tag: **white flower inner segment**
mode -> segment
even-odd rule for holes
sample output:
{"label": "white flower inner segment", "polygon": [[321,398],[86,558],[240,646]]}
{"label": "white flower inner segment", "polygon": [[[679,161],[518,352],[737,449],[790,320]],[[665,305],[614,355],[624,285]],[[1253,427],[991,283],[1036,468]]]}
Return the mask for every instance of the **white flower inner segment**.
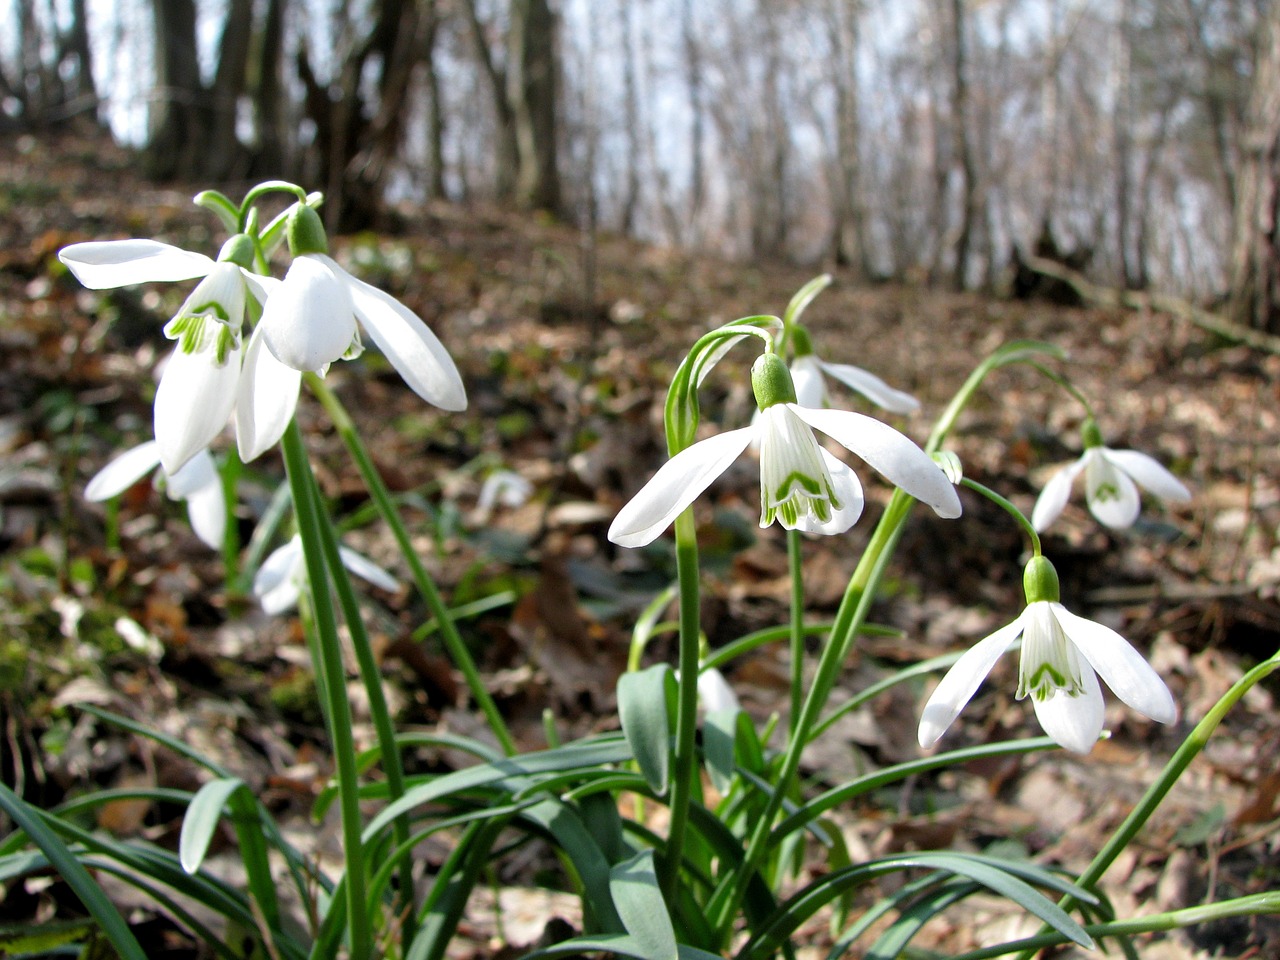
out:
{"label": "white flower inner segment", "polygon": [[1121,499],[1121,490],[1118,478],[1118,470],[1101,455],[1089,456],[1086,462],[1086,488],[1090,499],[1099,503],[1110,501],[1117,501]]}
{"label": "white flower inner segment", "polygon": [[779,516],[784,527],[793,529],[802,517],[815,516],[819,522],[826,523],[843,504],[836,495],[833,482],[812,429],[784,404],[775,404],[762,412],[760,433],[761,511],[760,525],[765,528]]}
{"label": "white flower inner segment", "polygon": [[1073,697],[1085,692],[1081,662],[1075,645],[1067,636],[1048,603],[1032,603],[1027,608],[1019,670],[1019,683],[1016,696],[1020,700],[1029,695],[1036,701],[1046,701],[1059,691]]}

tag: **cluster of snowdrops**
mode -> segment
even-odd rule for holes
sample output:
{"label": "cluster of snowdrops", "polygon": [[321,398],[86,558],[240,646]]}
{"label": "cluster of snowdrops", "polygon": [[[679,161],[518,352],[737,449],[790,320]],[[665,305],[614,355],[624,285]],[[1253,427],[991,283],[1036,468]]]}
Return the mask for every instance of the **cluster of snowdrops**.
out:
{"label": "cluster of snowdrops", "polygon": [[[1094,942],[1066,908],[1077,907],[1095,935],[1114,922],[1091,874],[1075,884],[1042,867],[950,852],[851,863],[827,812],[877,786],[982,755],[1062,748],[1085,754],[1104,732],[1102,681],[1127,705],[1156,721],[1173,724],[1178,711],[1164,682],[1124,637],[1067,609],[1038,535],[1062,513],[1079,478],[1092,515],[1111,528],[1135,523],[1142,488],[1168,502],[1189,499],[1187,487],[1149,455],[1106,447],[1092,408],[1061,371],[1062,355],[1048,344],[1018,340],[979,363],[921,445],[880,419],[843,409],[833,383],[895,415],[915,412],[918,402],[863,368],[820,360],[801,314],[830,280],[821,276],[797,293],[782,316],[754,315],[715,328],[692,345],[669,386],[664,417],[669,458],[615,517],[607,537],[622,548],[644,547],[673,529],[677,579],[636,620],[631,668],[617,684],[620,732],[562,745],[549,721],[547,750],[520,754],[421,558],[358,435],[323,376],[332,363],[358,358],[366,336],[424,401],[451,412],[466,408],[464,384],[448,352],[418,315],[392,297],[355,277],[330,257],[314,194],[276,181],[253,189],[239,205],[213,191],[195,199],[220,217],[230,235],[216,259],[148,239],[77,243],[59,257],[88,288],[200,280],[163,332],[174,344],[155,393],[154,439],[120,455],[89,482],[89,499],[114,497],[154,470],[169,496],[187,501],[193,529],[212,547],[224,542],[227,502],[214,451],[231,425],[239,458],[247,462],[280,445],[298,532],[258,567],[253,588],[270,613],[300,606],[334,754],[334,779],[325,802],[338,805],[345,853],[341,875],[322,878],[288,845],[244,782],[209,763],[210,785],[192,797],[174,870],[133,866],[162,887],[201,880],[213,823],[232,813],[248,885],[232,897],[242,921],[277,956],[441,956],[492,856],[532,836],[555,847],[584,906],[581,930],[565,944],[538,948],[531,957],[597,950],[638,957],[770,956],[794,948],[793,937],[822,909],[837,918],[830,956],[838,956],[891,910],[899,914],[892,935],[909,939],[929,917],[983,888],[1004,895],[1044,922],[1043,942]],[[293,413],[304,382],[332,415],[488,728],[489,742],[471,746],[478,764],[443,776],[408,771],[346,569],[382,587],[395,585],[390,574],[341,545],[310,468]],[[1025,607],[1014,619],[963,653],[945,654],[838,705],[829,703],[914,504],[924,503],[945,523],[961,517],[960,489],[996,502],[1026,534]],[[922,748],[937,743],[1004,652],[1020,647],[1017,698],[1028,698],[1048,737],[923,755],[910,763],[808,798],[799,773],[805,748],[838,717],[890,686],[947,667],[925,704],[917,729]],[[744,454],[760,464],[760,525],[786,528],[794,589],[791,621],[712,651],[701,634],[695,501]],[[966,476],[947,441],[964,407],[991,373],[1011,364],[1032,366],[1081,405],[1083,454],[1051,477],[1028,518],[1003,496]],[[864,514],[863,484],[853,467],[828,449],[832,442],[875,470],[894,488],[832,622],[814,623],[804,610],[800,536],[845,534]],[[718,668],[765,643],[789,644],[792,679],[789,709],[757,730]],[[712,433],[702,421],[697,391],[713,368],[751,347],[755,415],[749,423]],[[74,864],[52,856],[123,956],[137,955],[86,871],[112,856],[53,816],[50,844],[65,843]],[[343,649],[354,650],[377,733],[372,751],[353,740]],[[846,894],[891,869],[924,874],[861,912]],[[429,869],[412,854],[421,837],[450,830],[456,846],[445,863]],[[644,644],[664,629],[678,636],[678,663],[643,665]],[[286,868],[309,906],[300,925],[275,891]],[[517,477],[499,473],[488,495],[510,501],[530,493]],[[809,849],[826,850],[827,869],[806,883],[803,862]],[[264,224],[257,204],[280,194],[288,206]],[[282,280],[269,276],[275,253],[286,245],[291,259]],[[216,944],[224,934],[190,919],[187,926]],[[805,644],[819,636],[817,663]],[[1161,779],[1166,791],[1182,768]],[[364,806],[383,801],[371,820]]]}

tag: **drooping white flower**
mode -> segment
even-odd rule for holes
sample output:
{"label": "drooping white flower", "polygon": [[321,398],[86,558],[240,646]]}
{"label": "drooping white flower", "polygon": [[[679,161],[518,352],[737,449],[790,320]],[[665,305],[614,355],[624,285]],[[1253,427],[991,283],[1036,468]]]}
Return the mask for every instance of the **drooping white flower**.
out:
{"label": "drooping white flower", "polygon": [[1184,502],[1191,498],[1190,491],[1167,469],[1147,454],[1132,450],[1115,450],[1104,446],[1096,423],[1090,419],[1083,428],[1085,451],[1079,459],[1065,466],[1050,479],[1038,498],[1032,513],[1032,523],[1037,531],[1043,531],[1060,515],[1068,500],[1075,481],[1082,472],[1085,477],[1086,503],[1098,522],[1115,529],[1129,527],[1137,520],[1140,507],[1139,486],[1165,500]]}
{"label": "drooping white flower", "polygon": [[909,414],[920,408],[919,402],[914,396],[891,387],[880,378],[863,368],[848,364],[836,364],[823,361],[814,353],[807,330],[799,325],[792,331],[796,354],[790,366],[798,404],[805,407],[821,408],[831,405],[824,375],[841,382],[882,408],[892,413]]}
{"label": "drooping white flower", "polygon": [[86,499],[95,502],[108,499],[124,492],[149,473],[160,468],[161,484],[171,500],[186,500],[189,517],[193,530],[201,540],[212,548],[219,549],[223,542],[227,521],[225,500],[221,480],[208,450],[197,451],[175,474],[168,474],[161,467],[159,445],[153,440],[129,449],[111,461],[90,480],[85,489]]}
{"label": "drooping white flower", "polygon": [[1104,707],[1098,675],[1125,704],[1159,723],[1174,723],[1178,712],[1165,682],[1123,637],[1109,628],[1071,613],[1059,601],[1058,579],[1050,561],[1038,555],[1028,565],[1023,579],[1028,603],[1021,616],[977,643],[952,666],[928,700],[921,717],[917,739],[923,748],[936,743],[974,694],[997,660],[1021,635],[1022,641],[1017,698],[1030,696],[1038,719],[1045,732],[1063,747],[1078,753],[1088,753],[1103,729]]}
{"label": "drooping white flower", "polygon": [[58,255],[80,281],[95,290],[143,282],[203,278],[165,328],[165,334],[179,344],[166,363],[157,392],[154,410],[156,440],[166,472],[173,474],[217,437],[235,411],[239,454],[247,463],[278,441],[295,410],[301,373],[278,362],[269,352],[255,348],[256,332],[246,351],[242,342],[242,327],[249,297],[263,304],[280,281],[255,275],[238,265],[246,237],[230,239],[220,260],[147,239],[73,244]]}
{"label": "drooping white flower", "polygon": [[513,509],[521,506],[528,501],[533,492],[533,484],[517,472],[505,469],[499,469],[490,473],[483,481],[472,520],[477,523],[484,523],[489,519],[495,506],[499,505]]}
{"label": "drooping white flower", "polygon": [[957,493],[938,466],[914,442],[882,422],[853,412],[808,408],[798,405],[786,366],[775,354],[764,354],[753,367],[753,384],[761,414],[749,427],[729,431],[691,445],[673,456],[617,515],[609,531],[609,540],[622,546],[639,547],[657,538],[753,441],[758,439],[761,483],[761,527],[778,520],[784,527],[814,533],[837,534],[849,529],[861,514],[864,501],[861,485],[851,469],[820,446],[813,431],[818,429],[862,458],[895,485],[931,506],[940,517],[955,518],[962,512]]}
{"label": "drooping white flower", "polygon": [[[307,574],[301,539],[297,535],[271,553],[263,562],[254,578],[253,592],[265,612],[272,615],[284,613],[294,607],[307,583]],[[400,584],[392,575],[356,551],[340,546],[339,552],[343,565],[350,571],[378,588],[389,591],[397,590]]]}
{"label": "drooping white flower", "polygon": [[279,361],[296,370],[323,373],[331,362],[359,353],[359,326],[369,335],[408,384],[420,397],[445,410],[458,411],[466,408],[466,393],[454,362],[436,336],[418,316],[393,297],[351,275],[325,252],[326,244],[317,213],[306,205],[298,205],[290,216],[288,237],[294,258],[283,281],[264,308],[261,325],[266,346]]}

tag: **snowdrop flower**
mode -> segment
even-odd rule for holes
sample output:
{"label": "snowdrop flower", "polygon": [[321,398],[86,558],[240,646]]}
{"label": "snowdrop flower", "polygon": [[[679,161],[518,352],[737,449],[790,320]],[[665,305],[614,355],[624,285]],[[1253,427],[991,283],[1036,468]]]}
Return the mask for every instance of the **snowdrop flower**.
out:
{"label": "snowdrop flower", "polygon": [[850,528],[861,513],[864,501],[861,485],[851,469],[820,446],[813,432],[816,428],[851,450],[906,492],[930,505],[940,517],[955,518],[962,512],[955,489],[931,458],[906,436],[873,418],[850,412],[800,407],[786,364],[775,354],[764,354],[752,366],[753,387],[761,415],[751,425],[697,442],[673,456],[617,515],[609,531],[609,539],[620,546],[639,547],[657,538],[753,441],[758,439],[761,483],[761,528],[778,519],[785,528],[834,535]]}
{"label": "snowdrop flower", "polygon": [[997,660],[1020,635],[1022,640],[1017,699],[1030,696],[1039,722],[1047,734],[1067,750],[1087,754],[1103,729],[1104,709],[1098,674],[1124,703],[1155,721],[1172,724],[1178,713],[1168,688],[1146,661],[1116,631],[1068,612],[1060,603],[1057,573],[1048,559],[1037,555],[1026,567],[1023,584],[1028,605],[1015,621],[995,631],[966,652],[950,669],[926,703],[918,730],[919,745],[926,748],[937,741],[972,697]]}
{"label": "snowdrop flower", "polygon": [[289,216],[287,236],[294,258],[281,285],[266,303],[260,325],[267,348],[281,363],[296,370],[323,373],[333,361],[358,355],[361,349],[357,320],[408,384],[420,397],[445,410],[458,411],[466,408],[465,391],[454,362],[440,342],[420,318],[393,297],[352,276],[327,254],[327,243],[318,215],[311,207],[299,203]]}
{"label": "snowdrop flower", "polygon": [[829,406],[829,395],[824,375],[840,382],[866,397],[878,406],[892,413],[909,414],[919,409],[919,401],[910,394],[892,388],[877,376],[857,366],[824,362],[814,353],[807,329],[797,325],[792,332],[795,355],[790,367],[798,403],[802,407],[820,408]]}
{"label": "snowdrop flower", "polygon": [[[253,592],[265,612],[272,615],[281,614],[295,607],[302,591],[307,585],[307,574],[301,539],[296,534],[288,542],[271,553],[264,561],[254,578]],[[400,583],[386,571],[362,555],[348,548],[339,546],[339,551],[344,567],[381,590],[396,591]]]}
{"label": "snowdrop flower", "polygon": [[528,501],[534,489],[531,482],[516,472],[504,469],[498,469],[489,474],[482,484],[473,516],[473,522],[484,523],[489,519],[495,506],[499,505],[513,509],[521,506]]}
{"label": "snowdrop flower", "polygon": [[1097,423],[1090,418],[1083,426],[1084,453],[1079,459],[1059,470],[1044,487],[1033,509],[1032,522],[1037,531],[1043,531],[1058,517],[1066,505],[1076,478],[1083,472],[1085,476],[1086,501],[1094,517],[1105,526],[1116,529],[1129,527],[1136,521],[1140,506],[1139,486],[1165,500],[1184,502],[1192,498],[1189,490],[1168,470],[1147,454],[1132,450],[1114,450],[1104,446]]}
{"label": "snowdrop flower", "polygon": [[164,470],[171,476],[200,451],[209,446],[234,413],[240,457],[248,462],[276,443],[292,418],[300,384],[300,373],[283,365],[256,343],[257,333],[245,349],[240,332],[250,297],[262,304],[279,281],[250,273],[240,265],[252,262],[252,242],[239,234],[225,244],[218,260],[152,240],[129,240],[71,244],[58,255],[85,287],[103,289],[143,282],[203,278],[163,331],[179,344],[164,367],[154,406],[155,436]]}
{"label": "snowdrop flower", "polygon": [[[220,477],[208,450],[200,450],[175,473],[169,474],[161,469],[158,479],[171,500],[186,500],[191,525],[198,537],[211,548],[219,549],[223,543],[227,520],[225,499]],[[123,493],[149,473],[161,466],[158,443],[152,440],[132,448],[112,460],[90,480],[85,490],[86,499],[93,502],[105,500]]]}

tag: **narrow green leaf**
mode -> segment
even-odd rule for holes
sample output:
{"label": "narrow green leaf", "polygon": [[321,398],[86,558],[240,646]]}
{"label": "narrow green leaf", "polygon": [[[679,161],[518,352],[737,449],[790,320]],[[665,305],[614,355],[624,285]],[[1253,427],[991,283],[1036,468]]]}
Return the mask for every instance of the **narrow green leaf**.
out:
{"label": "narrow green leaf", "polygon": [[0,782],[0,806],[20,829],[24,831],[41,850],[95,919],[106,937],[123,960],[147,960],[146,956],[124,919],[89,873],[62,841],[42,820],[39,814],[4,784]]}
{"label": "narrow green leaf", "polygon": [[783,318],[786,328],[790,329],[797,321],[807,307],[832,281],[832,276],[828,274],[822,274],[810,280],[793,295],[785,310]]}
{"label": "narrow green leaf", "polygon": [[614,904],[626,930],[638,945],[646,960],[676,960],[678,953],[675,931],[658,883],[652,850],[645,850],[611,868],[609,884]]}
{"label": "narrow green leaf", "polygon": [[179,857],[182,868],[191,875],[198,872],[228,800],[235,791],[246,786],[242,780],[233,777],[214,780],[203,785],[193,798],[183,819],[179,841]]}
{"label": "narrow green leaf", "polygon": [[618,710],[623,731],[642,773],[655,792],[661,795],[667,791],[671,761],[671,739],[673,704],[675,689],[674,673],[667,664],[659,664],[635,673],[624,673],[619,679],[617,687]]}
{"label": "narrow green leaf", "polygon": [[[578,957],[587,953],[599,952],[636,960],[647,960],[648,956],[635,938],[627,935],[609,936],[587,936],[574,938],[527,954],[522,960],[540,960],[561,957]],[[677,960],[722,960],[718,955],[687,945],[678,945]]]}
{"label": "narrow green leaf", "polygon": [[740,710],[729,709],[710,712],[705,716],[703,724],[703,747],[707,770],[713,786],[722,795],[729,791],[735,771],[735,744]]}

